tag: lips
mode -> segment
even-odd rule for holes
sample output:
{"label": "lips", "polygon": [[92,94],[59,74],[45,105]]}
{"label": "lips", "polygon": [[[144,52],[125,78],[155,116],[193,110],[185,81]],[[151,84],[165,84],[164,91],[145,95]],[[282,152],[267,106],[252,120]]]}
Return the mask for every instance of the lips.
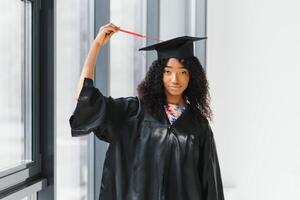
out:
{"label": "lips", "polygon": [[169,86],[169,88],[174,89],[178,89],[182,86]]}

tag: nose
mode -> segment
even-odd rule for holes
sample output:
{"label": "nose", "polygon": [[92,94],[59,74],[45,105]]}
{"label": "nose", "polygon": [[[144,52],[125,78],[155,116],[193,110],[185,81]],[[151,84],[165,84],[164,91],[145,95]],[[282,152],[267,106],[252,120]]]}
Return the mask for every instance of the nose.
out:
{"label": "nose", "polygon": [[178,77],[177,73],[174,73],[171,78],[171,82],[176,83],[178,82]]}

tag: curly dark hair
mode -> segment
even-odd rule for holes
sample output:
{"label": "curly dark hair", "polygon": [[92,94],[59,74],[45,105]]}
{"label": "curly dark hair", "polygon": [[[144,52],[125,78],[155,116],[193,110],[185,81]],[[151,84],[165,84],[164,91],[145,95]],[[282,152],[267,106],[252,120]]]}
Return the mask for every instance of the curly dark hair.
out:
{"label": "curly dark hair", "polygon": [[[193,57],[183,59],[179,58],[178,61],[183,64],[185,68],[189,70],[190,78],[189,83],[187,89],[183,93],[183,98],[189,101],[192,112],[195,113],[197,119],[201,120],[204,116],[207,119],[212,120],[212,111],[209,105],[210,103],[209,85],[206,76],[206,74],[200,62],[197,57],[193,56]],[[146,108],[156,119],[160,120],[163,118],[162,109],[164,104],[166,104],[166,97],[164,92],[163,79],[163,75],[164,69],[169,59],[158,59],[153,62],[148,71],[145,78],[137,87],[138,95],[144,104]]]}

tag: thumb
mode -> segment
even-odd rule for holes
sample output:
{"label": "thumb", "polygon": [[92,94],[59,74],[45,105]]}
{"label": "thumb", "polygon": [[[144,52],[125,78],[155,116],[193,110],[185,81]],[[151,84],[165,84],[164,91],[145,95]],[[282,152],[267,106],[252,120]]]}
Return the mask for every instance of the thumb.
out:
{"label": "thumb", "polygon": [[112,36],[113,35],[115,34],[115,32],[111,32],[107,37],[108,41]]}

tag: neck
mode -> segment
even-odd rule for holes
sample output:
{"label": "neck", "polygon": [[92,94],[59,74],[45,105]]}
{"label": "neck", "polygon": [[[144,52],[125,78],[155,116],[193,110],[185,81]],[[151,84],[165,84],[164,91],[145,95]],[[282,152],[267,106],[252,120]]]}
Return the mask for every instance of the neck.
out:
{"label": "neck", "polygon": [[182,96],[174,96],[166,95],[166,99],[167,103],[181,105],[186,106],[186,103]]}

